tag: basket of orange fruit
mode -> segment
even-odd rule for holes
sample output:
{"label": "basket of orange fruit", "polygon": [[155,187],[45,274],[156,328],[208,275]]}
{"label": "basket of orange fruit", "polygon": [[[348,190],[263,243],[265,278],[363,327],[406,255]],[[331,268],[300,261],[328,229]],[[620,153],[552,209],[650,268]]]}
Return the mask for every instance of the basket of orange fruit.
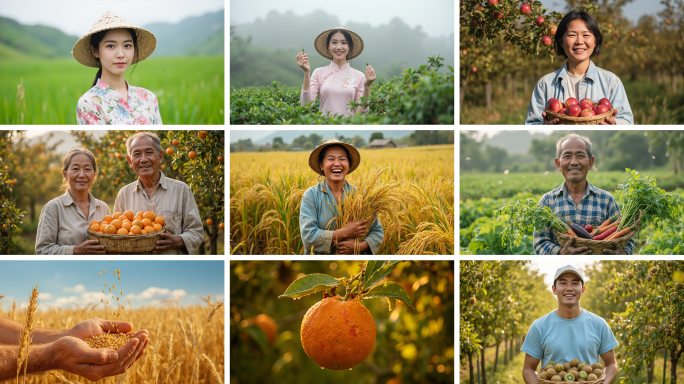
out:
{"label": "basket of orange fruit", "polygon": [[156,242],[160,237],[160,233],[168,231],[167,230],[164,218],[150,211],[140,211],[135,214],[131,211],[125,211],[125,213],[117,212],[112,215],[105,216],[102,221],[95,220],[90,223],[90,227],[87,231],[90,240],[99,240],[99,243],[105,247],[105,252],[112,253],[148,253],[154,250],[156,246]]}

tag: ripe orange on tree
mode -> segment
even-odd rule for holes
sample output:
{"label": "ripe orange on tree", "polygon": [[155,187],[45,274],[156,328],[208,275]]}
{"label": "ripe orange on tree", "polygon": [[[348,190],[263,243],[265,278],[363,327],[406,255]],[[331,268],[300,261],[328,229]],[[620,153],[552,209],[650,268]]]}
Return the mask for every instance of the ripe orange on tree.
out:
{"label": "ripe orange on tree", "polygon": [[224,227],[224,223],[220,223],[219,226],[220,229],[224,229],[225,225]]}
{"label": "ripe orange on tree", "polygon": [[167,148],[166,153],[168,155],[172,155],[174,152],[172,148]]}
{"label": "ripe orange on tree", "polygon": [[211,219],[209,219],[206,221],[207,225],[211,226],[213,224],[213,220]]}
{"label": "ripe orange on tree", "polygon": [[179,142],[179,140],[175,139],[172,140],[172,145],[177,146],[178,146]]}
{"label": "ripe orange on tree", "polygon": [[274,319],[267,315],[263,314],[260,314],[253,318],[247,320],[250,325],[254,325],[261,329],[265,333],[267,343],[271,346],[274,341],[278,333],[278,328],[277,324]]}
{"label": "ripe orange on tree", "polygon": [[188,153],[188,157],[191,159],[195,159],[196,155],[196,152],[195,151],[191,151]]}
{"label": "ripe orange on tree", "polygon": [[218,156],[218,159],[217,159],[219,163],[223,163],[224,161],[224,157],[222,156]]}
{"label": "ripe orange on tree", "polygon": [[302,346],[309,357],[322,367],[334,370],[349,369],[364,361],[374,348],[376,337],[376,330],[374,321],[372,316],[366,307],[358,301],[342,301],[342,296],[327,297],[317,303],[308,310],[302,322],[301,331]]}
{"label": "ripe orange on tree", "polygon": [[207,132],[205,131],[200,131],[199,134],[198,133],[200,139],[205,139],[207,135]]}

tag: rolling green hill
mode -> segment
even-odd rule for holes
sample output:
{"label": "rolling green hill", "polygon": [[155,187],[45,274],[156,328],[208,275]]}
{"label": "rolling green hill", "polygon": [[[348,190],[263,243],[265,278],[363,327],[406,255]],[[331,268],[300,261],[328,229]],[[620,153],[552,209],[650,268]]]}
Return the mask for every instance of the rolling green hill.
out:
{"label": "rolling green hill", "polygon": [[0,50],[0,60],[21,58],[21,55],[26,56],[40,58],[51,58],[70,57],[73,46],[79,37],[70,36],[55,28],[38,25],[29,26],[21,24],[14,20],[0,16],[0,43],[2,47]]}

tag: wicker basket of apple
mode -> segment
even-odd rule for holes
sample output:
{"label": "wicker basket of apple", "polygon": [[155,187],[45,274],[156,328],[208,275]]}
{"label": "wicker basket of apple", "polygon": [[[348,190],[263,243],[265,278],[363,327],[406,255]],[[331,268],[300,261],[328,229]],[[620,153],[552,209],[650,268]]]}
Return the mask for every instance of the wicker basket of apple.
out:
{"label": "wicker basket of apple", "polygon": [[547,103],[545,111],[547,115],[547,119],[552,120],[558,118],[560,124],[569,125],[598,125],[608,117],[612,115],[614,110],[610,102],[607,98],[603,98],[597,102],[592,102],[590,99],[586,98],[578,102],[576,98],[569,98],[562,104],[558,99],[552,98]]}

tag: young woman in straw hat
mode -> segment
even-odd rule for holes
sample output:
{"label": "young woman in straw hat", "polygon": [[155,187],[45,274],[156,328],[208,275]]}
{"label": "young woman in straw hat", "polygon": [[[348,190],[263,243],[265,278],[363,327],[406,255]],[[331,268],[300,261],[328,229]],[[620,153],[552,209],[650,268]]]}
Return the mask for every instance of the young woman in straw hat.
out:
{"label": "young woman in straw hat", "polygon": [[[331,254],[335,252],[334,245],[338,254],[354,254],[355,238],[363,236],[370,223],[366,220],[349,223],[343,228],[335,230],[328,230],[327,224],[336,216],[330,207],[344,198],[344,194],[356,188],[345,181],[345,176],[358,168],[361,159],[360,154],[354,146],[332,138],[313,150],[309,158],[309,165],[319,176],[325,176],[325,180],[305,191],[302,200],[299,220],[301,238],[305,249],[303,254],[310,254],[312,248],[315,254]],[[365,254],[377,254],[382,243],[384,234],[382,226],[377,216],[373,221],[369,231],[365,238],[360,243],[356,253]]]}
{"label": "young woman in straw hat", "polygon": [[120,16],[107,11],[93,26],[90,31],[75,44],[72,53],[75,59],[84,65],[99,68],[91,88],[78,100],[77,111],[78,124],[83,125],[115,124],[128,125],[162,125],[160,114],[157,97],[148,90],[130,85],[123,76],[129,67],[149,57],[156,47],[156,38],[151,32],[135,26]]}
{"label": "young woman in straw hat", "polygon": [[297,55],[297,63],[304,71],[304,80],[300,100],[303,106],[320,96],[320,112],[340,115],[347,117],[355,113],[368,113],[368,108],[359,107],[353,112],[347,104],[353,100],[359,100],[360,96],[370,97],[370,86],[377,77],[371,65],[366,66],[366,74],[352,68],[347,61],[360,55],[364,47],[363,41],[359,35],[350,30],[341,27],[327,30],[319,34],[315,40],[314,45],[317,52],[322,56],[333,61],[329,65],[315,69],[311,75],[307,54],[302,52]]}

